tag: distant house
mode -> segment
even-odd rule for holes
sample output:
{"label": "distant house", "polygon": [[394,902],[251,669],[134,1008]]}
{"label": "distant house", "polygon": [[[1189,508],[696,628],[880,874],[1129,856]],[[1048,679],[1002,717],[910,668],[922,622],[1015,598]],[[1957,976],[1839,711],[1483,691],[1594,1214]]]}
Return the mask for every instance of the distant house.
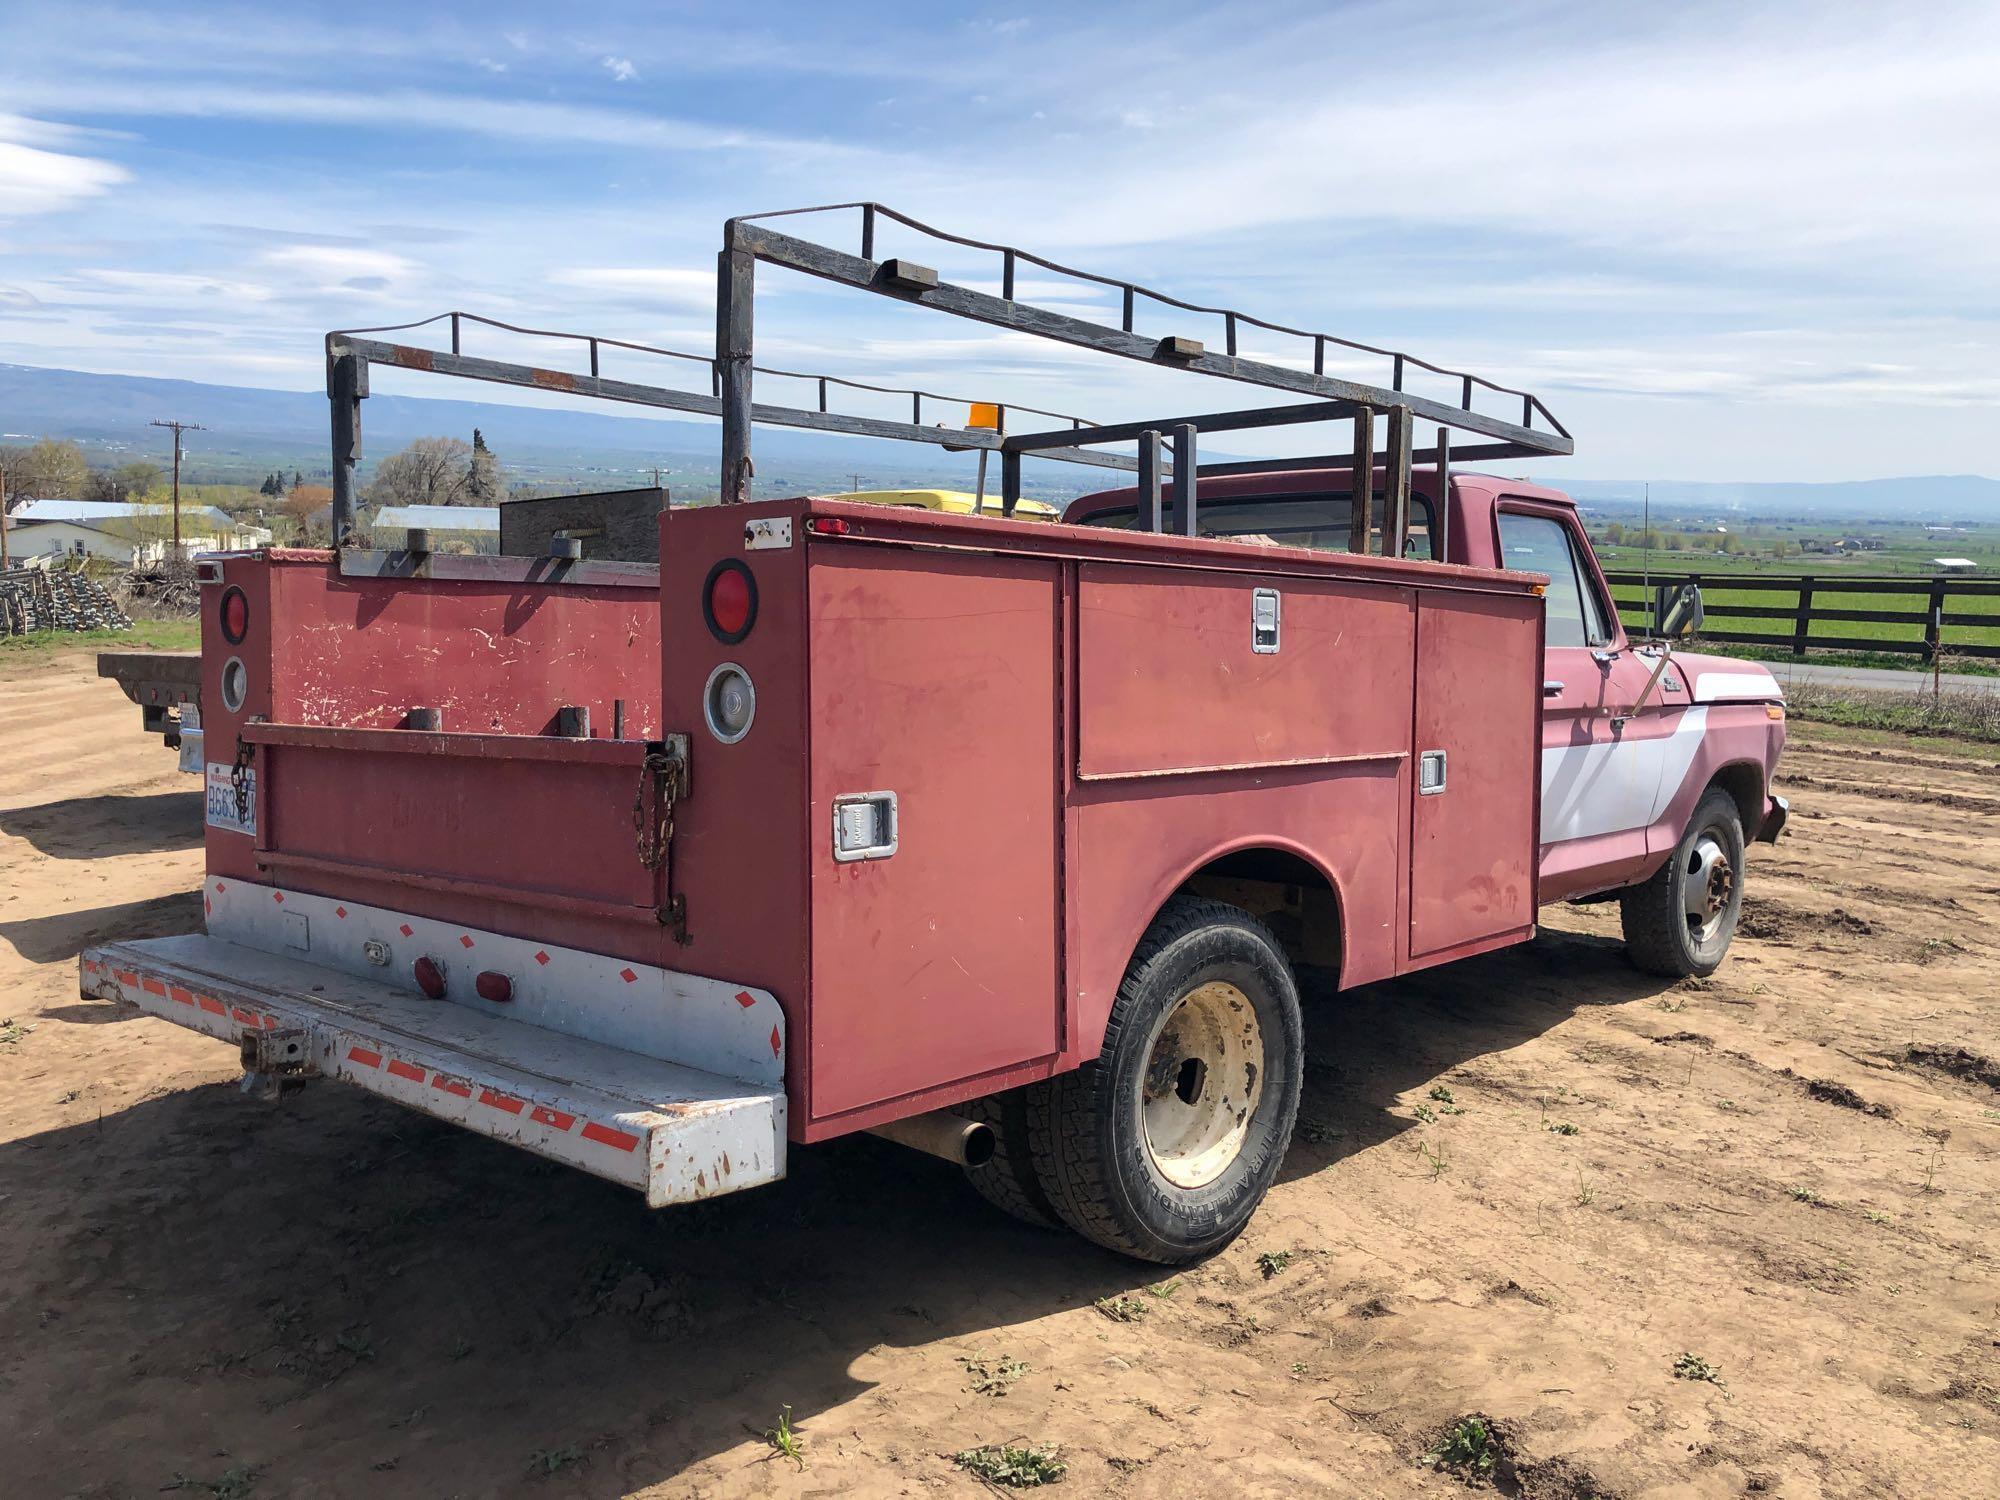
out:
{"label": "distant house", "polygon": [[[18,556],[101,557],[130,566],[158,563],[172,547],[173,521],[170,506],[137,503],[59,499],[27,499],[11,510],[8,520],[10,549]],[[238,550],[269,544],[269,530],[239,522],[215,506],[183,505],[180,511],[181,550],[187,557],[203,551]]]}
{"label": "distant house", "polygon": [[1961,574],[1975,572],[1978,566],[1972,559],[1953,557],[1940,557],[1932,560],[1934,567],[1941,573]]}
{"label": "distant house", "polygon": [[391,549],[401,548],[410,529],[428,529],[433,535],[433,544],[444,551],[456,543],[472,551],[497,552],[500,534],[500,510],[498,506],[409,505],[380,507],[369,528],[375,547]]}

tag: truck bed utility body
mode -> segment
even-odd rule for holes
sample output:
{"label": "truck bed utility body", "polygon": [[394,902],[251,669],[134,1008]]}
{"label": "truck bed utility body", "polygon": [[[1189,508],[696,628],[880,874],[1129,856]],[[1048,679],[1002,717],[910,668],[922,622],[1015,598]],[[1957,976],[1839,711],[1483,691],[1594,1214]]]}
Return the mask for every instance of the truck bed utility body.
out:
{"label": "truck bed utility body", "polygon": [[[874,256],[879,208],[864,206],[860,257],[732,220],[721,259],[714,395],[612,381],[598,367],[612,341],[588,340],[589,375],[506,365],[449,351],[330,335],[338,538],[347,543],[360,412],[373,362],[720,414],[726,504],[664,513],[658,565],[402,552],[271,550],[206,559],[201,694],[207,763],[206,936],[106,944],[82,956],[82,988],[239,1043],[248,1079],[267,1092],[325,1074],[676,1203],[781,1177],[788,1145],[870,1128],[959,1158],[995,1200],[1154,1259],[1186,1259],[1240,1227],[1289,1131],[1298,1069],[1290,964],[1322,964],[1354,986],[1529,938],[1538,901],[1641,876],[1679,791],[1580,869],[1550,837],[1549,806],[1578,800],[1548,755],[1591,746],[1601,725],[1550,729],[1543,554],[1517,568],[1505,534],[1474,538],[1511,504],[1560,518],[1561,498],[1449,475],[1448,428],[1486,433],[1501,454],[1568,452],[1568,437],[1525,395],[1517,422],[1473,410],[1497,388],[1446,371],[1460,405],[1403,394],[1407,355],[1381,388],[1316,373],[1336,339],[1258,324],[1314,341],[1316,374],[1236,356],[1238,314],[1193,308],[1125,284],[1122,328],[1101,328],[1012,300],[1017,263],[1083,275],[1000,245],[1003,297],[954,286],[910,260]],[[759,261],[1121,355],[1308,395],[1309,406],[1009,434],[1005,407],[962,427],[925,426],[921,391],[906,425],[830,411],[826,378],[810,408],[753,403],[749,302]],[[749,499],[752,421],[895,436],[1000,454],[1000,495],[965,514],[813,497]],[[1351,421],[1364,495],[1349,549],[1202,531],[1232,500],[1325,495],[1331,468],[1198,469],[1197,433],[1301,420]],[[1162,1205],[1111,1229],[1017,1128],[974,1149],[1001,1099],[1075,1123],[1074,1082],[1118,1077],[1139,1091]],[[1077,503],[1066,523],[1012,521],[1024,456],[1132,473],[1140,487]],[[1135,299],[1224,320],[1227,353],[1135,331]],[[1133,1010],[1195,933],[1210,953],[1135,1044]],[[1442,423],[1429,479],[1411,470],[1415,417]],[[1775,744],[1756,698],[1757,818]],[[1386,463],[1373,462],[1376,413],[1388,422]],[[1655,733],[1636,713],[1615,743]]]}

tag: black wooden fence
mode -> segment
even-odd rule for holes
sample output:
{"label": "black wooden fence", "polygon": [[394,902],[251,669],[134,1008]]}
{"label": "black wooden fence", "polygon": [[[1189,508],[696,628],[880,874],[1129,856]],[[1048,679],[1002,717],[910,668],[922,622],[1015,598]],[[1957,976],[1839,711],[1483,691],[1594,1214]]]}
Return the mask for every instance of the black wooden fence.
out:
{"label": "black wooden fence", "polygon": [[[1803,658],[1810,649],[1897,653],[1933,658],[1938,654],[2000,659],[2000,603],[1981,609],[1954,609],[1955,601],[2000,600],[2000,580],[1948,576],[1865,576],[1789,575],[1607,570],[1619,614],[1629,629],[1650,629],[1652,601],[1644,586],[1694,581],[1702,586],[1707,623],[1699,633],[1703,641],[1776,647]],[[1902,626],[1897,634],[1815,633],[1814,626],[1822,624]],[[1908,609],[1850,608],[1844,595],[1890,595],[1888,602],[1908,602]],[[1728,596],[1738,593],[1789,596],[1764,603],[1739,603]],[[1747,629],[1727,628],[1734,621],[1775,623]]]}

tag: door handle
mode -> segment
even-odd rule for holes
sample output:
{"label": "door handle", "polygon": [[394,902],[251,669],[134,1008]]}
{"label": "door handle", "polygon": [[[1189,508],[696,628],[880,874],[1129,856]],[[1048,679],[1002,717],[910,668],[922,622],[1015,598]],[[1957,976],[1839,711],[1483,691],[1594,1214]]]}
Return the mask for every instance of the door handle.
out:
{"label": "door handle", "polygon": [[1559,696],[1564,690],[1565,685],[1562,681],[1546,680],[1542,684],[1542,694],[1544,698],[1551,698]]}

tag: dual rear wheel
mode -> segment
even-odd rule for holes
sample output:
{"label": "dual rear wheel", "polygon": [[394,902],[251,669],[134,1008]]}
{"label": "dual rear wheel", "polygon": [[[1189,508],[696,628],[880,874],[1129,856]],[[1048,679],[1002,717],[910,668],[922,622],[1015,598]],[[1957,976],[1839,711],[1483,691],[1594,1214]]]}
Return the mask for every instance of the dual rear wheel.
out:
{"label": "dual rear wheel", "polygon": [[1052,1079],[961,1108],[994,1127],[998,1145],[993,1161],[967,1171],[974,1186],[995,1205],[1030,1222],[1070,1228],[1109,1249],[1159,1263],[1178,1264],[1212,1253],[1240,1233],[1277,1174],[1295,1122],[1302,1079],[1303,1037],[1297,988],[1289,963],[1268,927],[1237,907],[1182,895],[1169,901],[1140,943],[1118,991],[1099,1058]]}

